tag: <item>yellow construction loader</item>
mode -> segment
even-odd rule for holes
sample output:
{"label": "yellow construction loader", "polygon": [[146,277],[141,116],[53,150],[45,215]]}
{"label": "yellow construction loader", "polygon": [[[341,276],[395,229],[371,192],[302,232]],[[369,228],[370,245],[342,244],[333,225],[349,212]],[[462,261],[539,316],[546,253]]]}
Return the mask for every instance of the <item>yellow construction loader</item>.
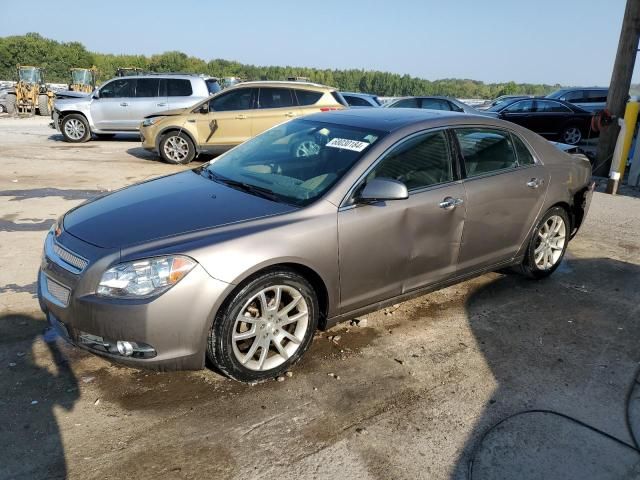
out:
{"label": "yellow construction loader", "polygon": [[97,77],[97,69],[95,66],[89,69],[85,68],[71,68],[70,71],[71,79],[68,90],[77,92],[90,93],[93,91],[96,85]]}
{"label": "yellow construction loader", "polygon": [[54,98],[54,94],[45,83],[43,69],[33,66],[27,66],[17,65],[17,82],[14,88],[7,93],[6,98],[6,104],[7,112],[11,114],[16,113],[26,113],[35,114],[37,110],[40,116],[48,116],[52,113]]}

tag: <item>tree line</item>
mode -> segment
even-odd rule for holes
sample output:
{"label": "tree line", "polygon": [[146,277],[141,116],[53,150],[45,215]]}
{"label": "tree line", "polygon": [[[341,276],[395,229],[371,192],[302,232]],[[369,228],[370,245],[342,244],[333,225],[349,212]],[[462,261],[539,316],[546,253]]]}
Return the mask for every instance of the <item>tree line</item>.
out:
{"label": "tree line", "polygon": [[86,68],[96,66],[99,73],[99,82],[113,78],[118,67],[137,67],[149,72],[182,72],[207,74],[216,77],[238,77],[244,80],[280,80],[295,76],[307,77],[314,82],[333,86],[343,91],[367,92],[381,96],[444,95],[459,98],[492,98],[507,94],[521,94],[544,95],[560,86],[554,85],[507,82],[503,83],[488,83],[467,79],[444,79],[432,81],[421,78],[387,72],[352,69],[343,70],[285,66],[257,66],[221,59],[206,61],[178,51],[171,51],[150,56],[138,55],[119,55],[90,52],[79,42],[60,42],[45,38],[34,32],[21,36],[0,37],[0,80],[15,80],[17,64],[38,66],[45,68],[45,81],[53,83],[69,83],[69,69],[73,67]]}

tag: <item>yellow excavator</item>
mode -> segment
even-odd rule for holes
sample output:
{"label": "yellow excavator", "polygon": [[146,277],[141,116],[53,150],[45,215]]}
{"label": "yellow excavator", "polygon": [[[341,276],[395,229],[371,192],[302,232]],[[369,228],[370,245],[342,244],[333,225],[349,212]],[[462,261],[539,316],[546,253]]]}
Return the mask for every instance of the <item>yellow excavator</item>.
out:
{"label": "yellow excavator", "polygon": [[69,85],[69,90],[77,92],[90,93],[93,91],[96,85],[97,77],[97,69],[95,66],[89,69],[85,68],[71,68],[70,71],[71,79]]}
{"label": "yellow excavator", "polygon": [[44,70],[38,67],[31,66],[17,65],[17,82],[14,88],[7,93],[6,98],[6,103],[7,113],[26,113],[35,114],[37,110],[40,116],[48,116],[52,113],[54,98],[54,93],[46,84],[44,80]]}

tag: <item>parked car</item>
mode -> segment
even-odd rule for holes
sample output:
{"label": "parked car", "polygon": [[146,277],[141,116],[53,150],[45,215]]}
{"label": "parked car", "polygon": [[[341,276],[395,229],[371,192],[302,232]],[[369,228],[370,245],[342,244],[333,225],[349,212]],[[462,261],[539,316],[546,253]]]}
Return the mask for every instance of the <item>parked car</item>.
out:
{"label": "parked car", "polygon": [[[188,164],[199,153],[221,153],[274,126],[290,119],[321,111],[347,108],[346,102],[334,88],[308,82],[294,81],[263,81],[261,82],[245,82],[229,88],[218,94],[189,108],[154,114],[146,117],[140,128],[144,148],[150,151],[158,152],[162,159],[170,163]],[[308,144],[300,144],[296,153],[299,157],[313,153]]]}
{"label": "parked car", "polygon": [[[588,210],[593,187],[589,162],[565,154],[540,137],[512,123],[486,117],[418,110],[373,108],[319,113],[278,125],[198,168],[140,183],[82,204],[61,217],[46,236],[38,283],[38,297],[50,323],[75,344],[97,354],[138,367],[201,369],[207,359],[233,379],[251,382],[277,377],[297,363],[318,329],[490,271],[512,267],[534,279],[550,276],[561,262],[568,243],[580,227]],[[301,142],[316,146],[313,155],[298,158],[294,153]]]}
{"label": "parked car", "polygon": [[546,96],[546,98],[565,101],[585,110],[594,113],[598,112],[605,109],[608,95],[608,88],[595,87],[591,88],[566,88],[560,89]]}
{"label": "parked car", "polygon": [[591,121],[593,114],[567,102],[543,98],[523,99],[501,103],[486,112],[495,115],[499,118],[516,123],[548,138],[556,139],[565,144],[574,145],[578,144],[582,139],[587,138],[590,134]]}
{"label": "parked car", "polygon": [[82,95],[75,98],[56,99],[54,106],[52,127],[61,132],[65,141],[76,143],[88,141],[93,134],[99,138],[108,138],[120,133],[137,133],[141,122],[147,115],[190,106],[210,96],[211,89],[217,85],[217,79],[205,78],[197,75],[177,74],[154,74],[123,77],[117,77],[105,83],[90,95]]}
{"label": "parked car", "polygon": [[412,97],[405,97],[394,100],[385,104],[383,108],[417,108],[448,111],[461,112],[478,115],[484,115],[484,112],[476,109],[454,98],[439,96],[416,96]]}
{"label": "parked car", "polygon": [[349,92],[340,92],[342,96],[346,101],[350,107],[380,107],[382,104],[377,96],[372,94]]}
{"label": "parked car", "polygon": [[491,101],[489,101],[485,104],[476,107],[477,109],[484,110],[494,107],[499,104],[508,101],[517,100],[515,99],[531,98],[534,96],[530,95],[503,95],[498,97]]}

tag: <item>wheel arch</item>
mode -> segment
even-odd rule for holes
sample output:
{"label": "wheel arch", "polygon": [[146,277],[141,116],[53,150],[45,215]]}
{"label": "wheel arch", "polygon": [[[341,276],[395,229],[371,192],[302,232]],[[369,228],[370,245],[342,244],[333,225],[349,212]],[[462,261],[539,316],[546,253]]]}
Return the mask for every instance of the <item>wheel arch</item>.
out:
{"label": "wheel arch", "polygon": [[193,135],[188,129],[177,127],[173,125],[165,128],[160,131],[156,134],[155,145],[157,151],[159,152],[160,144],[163,137],[170,133],[174,132],[183,133],[187,135],[190,139],[194,146],[197,155],[199,151],[199,145]]}

